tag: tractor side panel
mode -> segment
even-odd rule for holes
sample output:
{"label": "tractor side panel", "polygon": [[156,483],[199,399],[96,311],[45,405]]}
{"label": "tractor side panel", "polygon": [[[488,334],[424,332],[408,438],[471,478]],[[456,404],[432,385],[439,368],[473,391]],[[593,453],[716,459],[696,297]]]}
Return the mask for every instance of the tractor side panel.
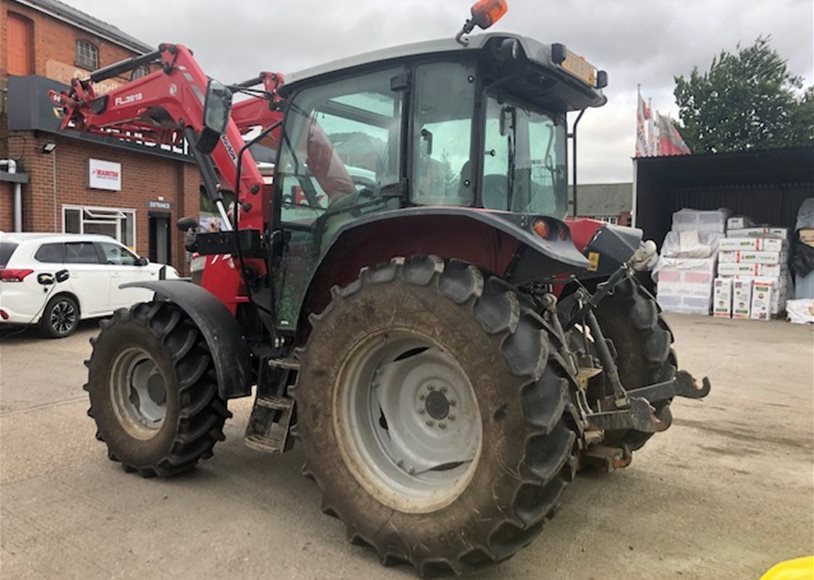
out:
{"label": "tractor side panel", "polygon": [[486,271],[502,276],[509,268],[521,243],[517,239],[484,223],[460,216],[438,215],[424,215],[371,223],[345,232],[329,250],[322,260],[306,294],[301,311],[300,329],[308,313],[322,311],[330,301],[330,288],[335,285],[344,286],[356,279],[360,270],[364,267],[386,262],[395,257],[418,255],[435,255],[464,261],[473,264]]}

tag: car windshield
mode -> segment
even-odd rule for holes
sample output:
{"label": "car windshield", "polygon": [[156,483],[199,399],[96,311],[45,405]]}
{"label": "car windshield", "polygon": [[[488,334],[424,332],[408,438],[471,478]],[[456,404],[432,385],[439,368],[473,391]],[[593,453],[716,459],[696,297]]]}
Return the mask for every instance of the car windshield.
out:
{"label": "car windshield", "polygon": [[488,96],[485,129],[482,192],[483,206],[490,209],[565,217],[567,210],[566,133],[565,121],[537,111],[501,95]]}
{"label": "car windshield", "polygon": [[0,242],[0,269],[6,266],[11,257],[18,245],[17,243],[9,242]]}

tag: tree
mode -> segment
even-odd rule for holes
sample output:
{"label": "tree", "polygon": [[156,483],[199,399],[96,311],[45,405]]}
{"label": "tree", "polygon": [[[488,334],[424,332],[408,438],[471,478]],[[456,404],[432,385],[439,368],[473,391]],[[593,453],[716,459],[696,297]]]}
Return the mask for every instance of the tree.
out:
{"label": "tree", "polygon": [[814,85],[802,92],[803,80],[787,70],[786,62],[770,45],[770,37],[761,37],[751,46],[744,48],[738,45],[734,54],[723,51],[713,59],[710,69],[701,75],[696,66],[687,80],[682,76],[675,77],[675,95],[682,124],[681,134],[693,153],[789,147],[814,144]]}

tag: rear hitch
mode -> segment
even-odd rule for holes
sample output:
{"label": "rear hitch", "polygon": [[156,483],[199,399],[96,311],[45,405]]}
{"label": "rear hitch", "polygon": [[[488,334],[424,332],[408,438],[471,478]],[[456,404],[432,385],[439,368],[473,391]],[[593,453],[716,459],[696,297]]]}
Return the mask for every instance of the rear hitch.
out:
{"label": "rear hitch", "polygon": [[700,399],[706,397],[709,393],[711,389],[711,384],[708,378],[704,377],[700,386],[697,380],[688,371],[678,370],[673,380],[642,387],[634,390],[628,391],[628,396],[633,397],[640,397],[651,402],[655,402],[672,399],[677,396],[694,399]]}
{"label": "rear hitch", "polygon": [[627,408],[609,411],[603,411],[588,414],[586,418],[589,429],[598,429],[606,431],[634,430],[649,433],[661,432],[667,429],[672,421],[658,418],[655,414],[655,410],[646,399],[638,397],[628,397],[628,404]]}

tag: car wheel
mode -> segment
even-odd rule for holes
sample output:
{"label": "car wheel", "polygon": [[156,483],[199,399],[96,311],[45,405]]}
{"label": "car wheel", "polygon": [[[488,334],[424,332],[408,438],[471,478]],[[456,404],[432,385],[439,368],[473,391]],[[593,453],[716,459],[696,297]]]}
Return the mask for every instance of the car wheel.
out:
{"label": "car wheel", "polygon": [[39,323],[39,330],[46,338],[63,338],[68,336],[74,332],[78,325],[80,316],[78,304],[72,297],[63,294],[56,296],[49,301],[45,308]]}

